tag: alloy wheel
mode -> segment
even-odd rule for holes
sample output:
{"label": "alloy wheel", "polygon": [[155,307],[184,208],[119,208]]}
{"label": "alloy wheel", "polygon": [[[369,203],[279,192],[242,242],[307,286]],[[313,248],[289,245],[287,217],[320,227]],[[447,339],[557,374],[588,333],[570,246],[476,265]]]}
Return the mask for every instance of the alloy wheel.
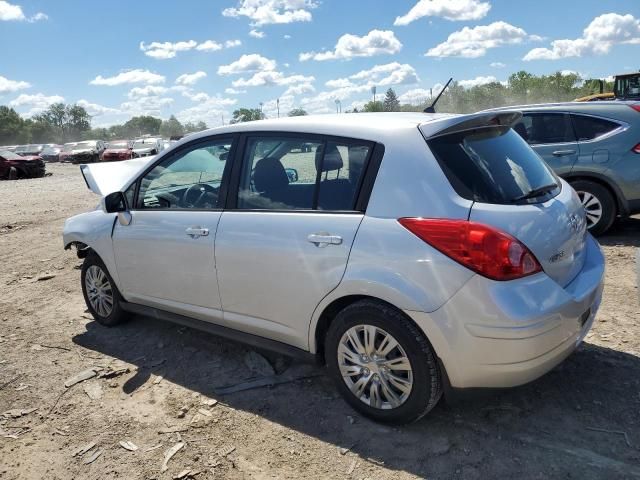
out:
{"label": "alloy wheel", "polygon": [[589,192],[585,191],[578,191],[577,193],[580,200],[585,210],[586,214],[587,224],[587,228],[591,228],[599,222],[602,217],[603,213],[603,207],[600,201],[596,196]]}
{"label": "alloy wheel", "polygon": [[91,306],[97,314],[103,317],[108,317],[111,313],[113,309],[113,292],[111,284],[105,272],[98,265],[91,265],[87,270],[85,276],[85,284],[87,297]]}
{"label": "alloy wheel", "polygon": [[344,381],[354,396],[370,407],[387,410],[397,408],[406,402],[412,390],[413,384],[413,371],[408,357],[404,349],[394,337],[382,329],[372,325],[357,325],[350,328],[342,335],[337,352],[339,369]]}

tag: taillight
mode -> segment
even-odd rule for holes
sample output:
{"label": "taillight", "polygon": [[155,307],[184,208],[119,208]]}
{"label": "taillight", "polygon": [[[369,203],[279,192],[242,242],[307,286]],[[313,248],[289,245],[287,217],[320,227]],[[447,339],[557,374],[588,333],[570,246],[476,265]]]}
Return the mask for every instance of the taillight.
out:
{"label": "taillight", "polygon": [[424,218],[400,218],[399,223],[421,239],[457,262],[481,275],[496,280],[504,281],[523,277],[542,271],[541,265],[528,248],[518,240],[510,235],[495,228],[484,224],[463,220],[430,219]]}
{"label": "taillight", "polygon": [[635,153],[640,154],[640,143],[639,143],[634,147],[633,147],[632,151]]}
{"label": "taillight", "polygon": [[640,103],[636,103],[628,106],[630,106],[630,107],[638,112],[640,112]]}

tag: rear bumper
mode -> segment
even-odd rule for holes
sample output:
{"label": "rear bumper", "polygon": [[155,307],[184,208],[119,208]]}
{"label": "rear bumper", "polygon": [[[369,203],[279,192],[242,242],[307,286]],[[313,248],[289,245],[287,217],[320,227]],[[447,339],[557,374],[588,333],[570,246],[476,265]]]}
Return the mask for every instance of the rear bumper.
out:
{"label": "rear bumper", "polygon": [[453,388],[495,388],[517,386],[533,380],[549,371],[572,353],[591,328],[601,300],[604,275],[604,259],[598,243],[589,235],[583,269],[569,285],[562,287],[543,273],[510,282],[496,282],[477,275],[471,278],[448,302],[435,312],[406,312],[425,332],[441,360]]}

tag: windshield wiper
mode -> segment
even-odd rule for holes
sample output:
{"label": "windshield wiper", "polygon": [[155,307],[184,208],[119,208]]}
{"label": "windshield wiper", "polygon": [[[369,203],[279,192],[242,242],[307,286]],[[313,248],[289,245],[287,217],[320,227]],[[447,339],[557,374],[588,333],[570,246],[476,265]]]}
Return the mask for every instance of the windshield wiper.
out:
{"label": "windshield wiper", "polygon": [[513,203],[541,196],[542,195],[548,193],[558,187],[557,183],[553,183],[536,188],[527,193],[512,200]]}

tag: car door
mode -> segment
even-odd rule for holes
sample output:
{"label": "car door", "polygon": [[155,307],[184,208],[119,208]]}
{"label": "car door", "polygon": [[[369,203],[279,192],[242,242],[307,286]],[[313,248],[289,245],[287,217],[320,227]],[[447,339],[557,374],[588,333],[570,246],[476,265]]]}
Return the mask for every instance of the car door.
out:
{"label": "car door", "polygon": [[286,133],[245,135],[240,139],[243,145],[242,162],[236,162],[229,199],[231,203],[222,215],[216,238],[216,262],[225,325],[250,333],[286,343],[304,349],[308,349],[308,329],[312,313],[322,298],[338,285],[346,267],[350,249],[363,216],[355,207],[363,172],[373,147],[371,142]]}
{"label": "car door", "polygon": [[569,174],[577,159],[579,151],[572,125],[568,114],[561,112],[525,112],[521,120],[514,126],[514,130],[522,136],[529,144],[545,161],[559,175]]}
{"label": "car door", "polygon": [[186,145],[155,163],[125,194],[130,207],[131,220],[128,226],[116,221],[113,240],[117,271],[127,300],[207,320],[214,320],[222,316],[217,281],[214,251],[214,241],[225,193],[224,183],[227,159],[232,153],[233,137],[213,137]]}
{"label": "car door", "polygon": [[[584,171],[592,171],[600,173],[604,173],[609,166],[610,156],[617,157],[618,155],[626,153],[628,149],[619,147],[619,152],[614,149],[618,146],[613,142],[606,141],[612,135],[624,129],[624,125],[616,121],[604,118],[581,114],[571,114],[571,118],[577,138],[579,150],[579,156],[574,168]],[[609,151],[612,146],[615,151]]]}

